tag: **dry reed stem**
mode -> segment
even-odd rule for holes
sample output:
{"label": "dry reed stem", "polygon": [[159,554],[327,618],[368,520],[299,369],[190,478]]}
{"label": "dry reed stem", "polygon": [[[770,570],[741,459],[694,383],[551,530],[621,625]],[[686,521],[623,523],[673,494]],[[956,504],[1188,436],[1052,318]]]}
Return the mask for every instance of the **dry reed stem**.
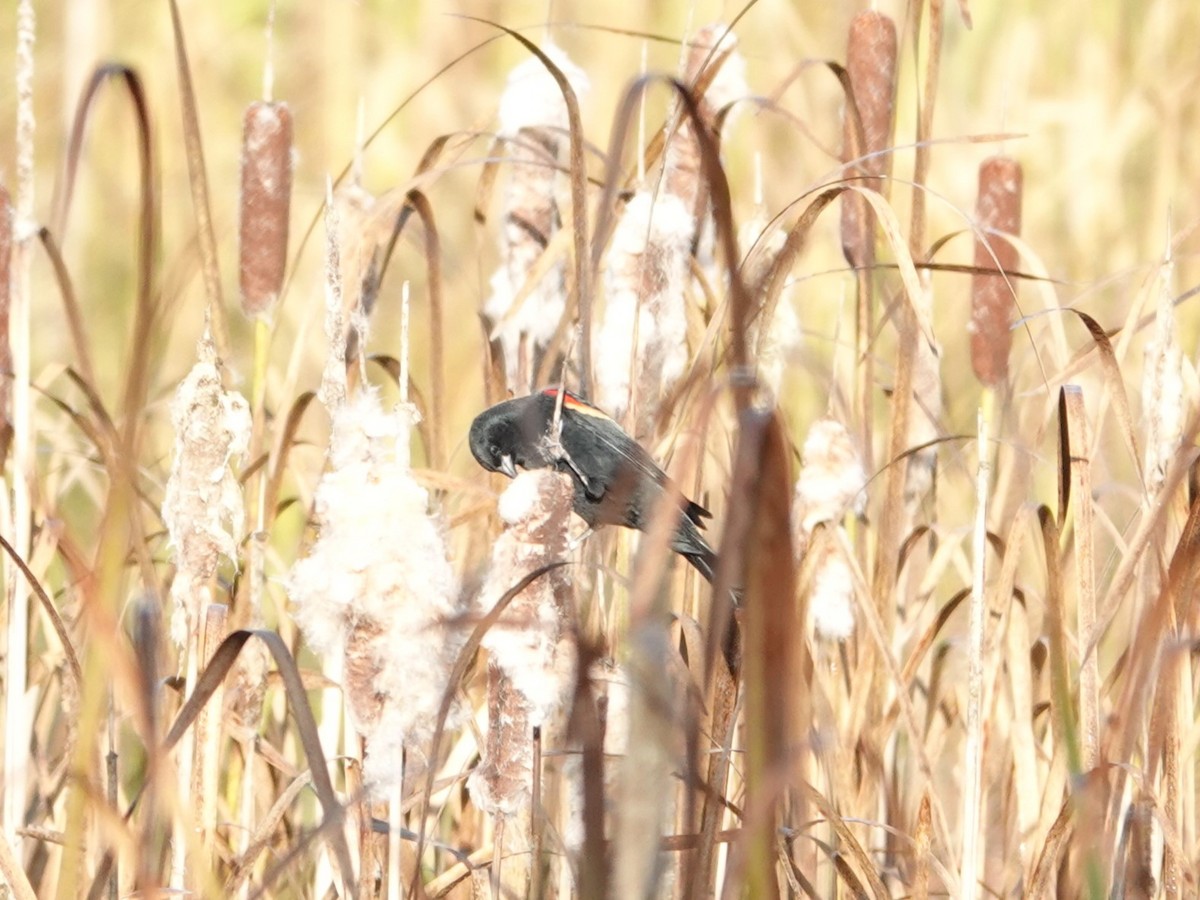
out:
{"label": "dry reed stem", "polygon": [[184,145],[201,259],[201,267],[206,293],[206,321],[212,330],[218,354],[223,358],[228,358],[228,338],[215,233],[213,225],[204,152],[199,117],[182,21],[177,0],[170,0],[170,7],[177,74],[180,94],[180,110],[183,120]]}
{"label": "dry reed stem", "polygon": [[[190,790],[186,796],[199,800],[192,810],[192,838],[201,850],[200,859],[193,859],[189,868],[189,885],[192,890],[199,890],[216,873],[217,851],[217,833],[220,761],[223,742],[224,686],[221,686],[198,716],[195,727],[195,759]],[[205,609],[199,653],[202,668],[209,664],[217,648],[226,637],[229,608],[225,604],[211,603]]]}
{"label": "dry reed stem", "polygon": [[249,105],[244,115],[241,163],[239,274],[243,313],[248,317],[270,316],[282,289],[288,256],[288,242],[292,180],[292,117],[287,104],[257,101]]}
{"label": "dry reed stem", "polygon": [[[843,116],[843,162],[847,164],[846,178],[855,178],[858,186],[882,192],[891,166],[891,154],[884,152],[891,144],[896,84],[897,44],[896,26],[891,18],[874,10],[859,12],[851,22],[848,40],[846,68],[851,89]],[[874,261],[873,218],[865,202],[857,194],[847,194],[842,198],[841,237],[844,255],[851,266],[857,268],[869,266]]]}
{"label": "dry reed stem", "polygon": [[[680,811],[672,774],[684,768],[679,739],[688,717],[687,678],[670,637],[662,609],[658,615],[634,615],[623,668],[629,680],[628,705],[621,722],[614,721],[613,710],[609,713],[609,728],[622,730],[625,749],[617,764],[614,795],[612,851],[613,861],[612,896],[661,896],[677,882],[676,859],[663,860],[660,850],[664,831]],[[637,578],[658,578],[646,558],[648,550],[644,542],[639,554]]]}
{"label": "dry reed stem", "polygon": [[1153,334],[1146,346],[1142,383],[1143,414],[1146,419],[1146,442],[1143,468],[1147,502],[1152,502],[1165,479],[1167,470],[1178,449],[1188,405],[1185,401],[1181,350],[1176,333],[1177,327],[1172,288],[1174,264],[1168,247],[1167,256],[1159,268],[1157,283],[1158,287]]}
{"label": "dry reed stem", "polygon": [[1114,895],[1132,900],[1152,900],[1157,894],[1157,888],[1153,855],[1154,819],[1155,812],[1152,798],[1144,795],[1136,798],[1125,813],[1120,841],[1114,861]]}
{"label": "dry reed stem", "polygon": [[[35,126],[34,95],[34,49],[36,38],[36,18],[32,0],[18,0],[16,11],[16,188],[10,280],[10,329],[7,341],[12,353],[12,414],[13,438],[11,522],[3,523],[19,556],[26,557],[30,549],[32,505],[30,480],[33,474],[33,447],[30,349],[32,300],[31,269],[34,220],[34,149]],[[29,592],[19,579],[8,600],[4,673],[4,742],[2,782],[5,788],[0,820],[5,835],[14,835],[23,820],[28,784],[28,753],[31,723],[26,697],[29,632]]]}
{"label": "dry reed stem", "polygon": [[[914,257],[924,257],[926,213],[926,193],[924,189],[928,175],[931,156],[930,141],[933,135],[933,120],[940,70],[943,29],[943,0],[929,0],[928,34],[923,86],[919,98],[919,108],[914,159],[911,223],[909,237],[909,246]],[[922,5],[918,4],[916,8],[916,17],[920,18]]]}
{"label": "dry reed stem", "polygon": [[[1086,452],[1089,442],[1089,431],[1082,389],[1076,385],[1065,385],[1060,392],[1060,412],[1065,440],[1059,448],[1065,458],[1060,466],[1060,477],[1070,478],[1071,509],[1074,521],[1073,534],[1075,570],[1076,640],[1081,656],[1079,664],[1079,706],[1082,765],[1084,772],[1093,769],[1099,762],[1100,716],[1099,636],[1096,632],[1095,547],[1091,464]],[[1059,516],[1066,516],[1068,510],[1062,509]]]}
{"label": "dry reed stem", "polygon": [[991,448],[989,444],[989,419],[987,411],[981,407],[977,416],[977,464],[975,521],[972,544],[973,574],[968,626],[968,674],[966,738],[964,751],[961,829],[963,833],[960,881],[963,898],[971,900],[979,895],[979,857],[988,855],[981,820],[982,795],[984,687],[986,608],[985,596],[987,541],[986,520],[991,487]]}
{"label": "dry reed stem", "polygon": [[1007,379],[1012,339],[1010,324],[1015,304],[1016,280],[1005,274],[1016,272],[1019,260],[1018,251],[1002,235],[1020,235],[1023,182],[1022,168],[1016,160],[1005,156],[993,156],[980,165],[976,209],[977,228],[974,262],[977,271],[972,275],[972,310],[969,325],[972,365],[977,378],[986,386],[995,387]]}
{"label": "dry reed stem", "polygon": [[16,212],[7,189],[0,183],[0,373],[4,373],[4,377],[0,378],[0,459],[6,458],[13,427],[12,380],[8,373],[13,372],[13,360],[10,337],[10,316]]}
{"label": "dry reed stem", "polygon": [[318,396],[332,415],[346,402],[347,388],[347,370],[348,320],[345,311],[341,270],[341,233],[339,209],[333,198],[332,184],[327,180],[324,220],[325,232],[324,288],[325,298],[324,332],[328,343],[328,351]]}
{"label": "dry reed stem", "polygon": [[703,127],[719,147],[721,121],[718,114],[731,103],[748,93],[745,77],[745,61],[737,51],[738,39],[724,23],[717,22],[702,27],[689,41],[682,82],[694,92],[699,118],[698,124],[684,114],[681,104],[677,104],[667,129],[665,151],[663,157],[663,190],[678,197],[693,218],[697,231],[708,221],[706,196],[703,190],[701,149],[694,129]]}
{"label": "dry reed stem", "polygon": [[[732,874],[745,879],[743,887],[753,895],[766,896],[778,890],[773,866],[775,817],[801,768],[802,743],[810,725],[808,698],[795,690],[807,668],[803,602],[797,603],[795,562],[792,549],[789,452],[779,415],[773,411],[747,410],[741,417],[733,480],[733,491],[746,498],[745,508],[728,522],[721,546],[722,555],[733,553],[733,577],[743,576],[743,631],[746,696],[745,726],[746,766],[745,830],[731,861]],[[718,578],[717,591],[722,589],[723,576]]]}

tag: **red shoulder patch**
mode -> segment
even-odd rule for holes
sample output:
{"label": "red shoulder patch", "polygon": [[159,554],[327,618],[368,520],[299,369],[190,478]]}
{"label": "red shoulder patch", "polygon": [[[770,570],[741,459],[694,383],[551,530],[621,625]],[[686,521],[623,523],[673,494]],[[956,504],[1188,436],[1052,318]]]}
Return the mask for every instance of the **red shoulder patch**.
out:
{"label": "red shoulder patch", "polygon": [[[568,391],[562,391],[563,398],[562,403],[563,408],[580,414],[611,421],[609,416],[601,410]],[[549,388],[542,391],[543,395],[557,400],[560,393],[559,388]]]}

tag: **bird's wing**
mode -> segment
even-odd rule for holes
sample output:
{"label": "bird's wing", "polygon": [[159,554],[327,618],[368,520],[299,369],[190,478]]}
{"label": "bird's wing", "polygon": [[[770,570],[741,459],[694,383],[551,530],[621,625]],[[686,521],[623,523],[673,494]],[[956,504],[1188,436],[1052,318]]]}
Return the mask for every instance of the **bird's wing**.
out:
{"label": "bird's wing", "polygon": [[[657,484],[665,487],[669,478],[644,448],[631,437],[609,416],[598,408],[569,392],[565,392],[563,399],[563,409],[579,416],[576,420],[579,426],[587,431],[596,444],[609,449],[629,467],[629,473],[647,477]],[[700,505],[683,497],[682,502],[686,515],[700,528],[704,528],[704,518],[711,518],[711,513]],[[587,485],[589,491],[598,499],[603,495],[606,485],[602,484]],[[546,389],[543,393],[558,400],[558,389]],[[584,465],[588,470],[596,471],[596,466]]]}

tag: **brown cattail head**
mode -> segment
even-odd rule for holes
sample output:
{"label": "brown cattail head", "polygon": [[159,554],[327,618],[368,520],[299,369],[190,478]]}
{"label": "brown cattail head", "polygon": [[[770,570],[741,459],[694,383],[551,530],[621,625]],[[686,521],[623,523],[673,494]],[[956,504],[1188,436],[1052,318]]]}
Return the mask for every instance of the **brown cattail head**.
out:
{"label": "brown cattail head", "polygon": [[[993,386],[1006,379],[1012,339],[1010,321],[1015,302],[1016,285],[1011,275],[1018,267],[1018,251],[1009,241],[994,236],[995,232],[1020,235],[1023,175],[1020,163],[1006,156],[994,156],[984,161],[980,166],[976,213],[978,231],[975,246],[974,264],[977,270],[972,279],[972,310],[969,325],[972,364],[976,375],[985,386]],[[1008,277],[990,272],[1010,273]]]}
{"label": "brown cattail head", "polygon": [[241,176],[240,241],[240,285],[244,312],[249,318],[268,314],[282,288],[287,259],[292,169],[292,118],[286,104],[256,101],[248,107],[244,117]]}
{"label": "brown cattail head", "polygon": [[[718,22],[703,26],[690,41],[683,74],[684,83],[695,93],[701,124],[714,139],[719,138],[719,114],[733,101],[748,94],[745,60],[738,51],[738,40],[724,23]],[[695,130],[696,124],[679,108],[679,119],[667,145],[664,174],[665,191],[679,197],[698,219],[703,214],[702,203],[708,201],[702,188],[700,146]]]}
{"label": "brown cattail head", "polygon": [[9,192],[0,184],[0,433],[6,432],[11,426],[12,416],[11,406],[12,360],[9,336],[10,294],[12,273],[11,268],[15,214]]}
{"label": "brown cattail head", "polygon": [[[891,155],[881,152],[890,146],[894,107],[897,55],[897,32],[893,20],[884,14],[871,10],[858,13],[851,22],[847,53],[847,68],[854,105],[847,103],[843,118],[843,162],[862,160],[847,168],[846,177],[858,179],[853,183],[875,190],[881,190],[884,176],[890,171]],[[873,217],[863,197],[848,193],[843,196],[841,230],[844,255],[850,265],[857,267],[869,265],[873,257],[872,249]],[[853,110],[857,110],[861,128],[860,134]]]}

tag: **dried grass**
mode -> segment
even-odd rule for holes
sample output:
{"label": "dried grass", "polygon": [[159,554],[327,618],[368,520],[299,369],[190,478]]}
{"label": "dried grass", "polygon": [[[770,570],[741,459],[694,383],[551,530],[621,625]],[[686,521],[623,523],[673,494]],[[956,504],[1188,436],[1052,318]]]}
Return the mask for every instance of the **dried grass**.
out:
{"label": "dried grass", "polygon": [[[26,0],[14,31],[18,90],[0,93],[0,117],[16,122],[8,210],[0,199],[0,442],[8,478],[0,506],[10,594],[4,610],[4,827],[0,868],[13,896],[117,896],[187,889],[199,896],[869,896],[1189,897],[1200,883],[1195,646],[1197,555],[1196,201],[1181,190],[1198,108],[1191,91],[1197,10],[1154,2],[1113,41],[1079,3],[996,17],[930,3],[826,18],[750,5],[731,24],[685,29],[680,5],[587,27],[582,6],[556,7],[554,34],[411,7],[398,27],[372,7],[280,9],[270,64],[279,103],[254,104],[261,40],[226,8],[160,9],[161,39],[115,7],[113,35],[82,49],[138,61],[97,67],[71,115],[33,122],[65,40],[53,28],[36,35]],[[721,560],[714,590],[673,562],[670,507],[650,512],[647,532],[580,534],[567,475],[523,473],[548,503],[513,507],[459,447],[483,403],[559,380],[620,415],[681,492],[710,508]],[[241,238],[248,311],[225,326],[221,266]],[[514,62],[546,101],[494,117]],[[191,648],[181,654],[165,637],[173,593],[190,609]],[[293,207],[246,186],[257,162],[294,187]],[[291,213],[325,231],[323,243],[287,238]],[[277,141],[239,160],[260,115]],[[59,176],[43,227],[34,187]],[[487,308],[498,270],[508,306]],[[1037,46],[1036,66],[1011,48]]]}

